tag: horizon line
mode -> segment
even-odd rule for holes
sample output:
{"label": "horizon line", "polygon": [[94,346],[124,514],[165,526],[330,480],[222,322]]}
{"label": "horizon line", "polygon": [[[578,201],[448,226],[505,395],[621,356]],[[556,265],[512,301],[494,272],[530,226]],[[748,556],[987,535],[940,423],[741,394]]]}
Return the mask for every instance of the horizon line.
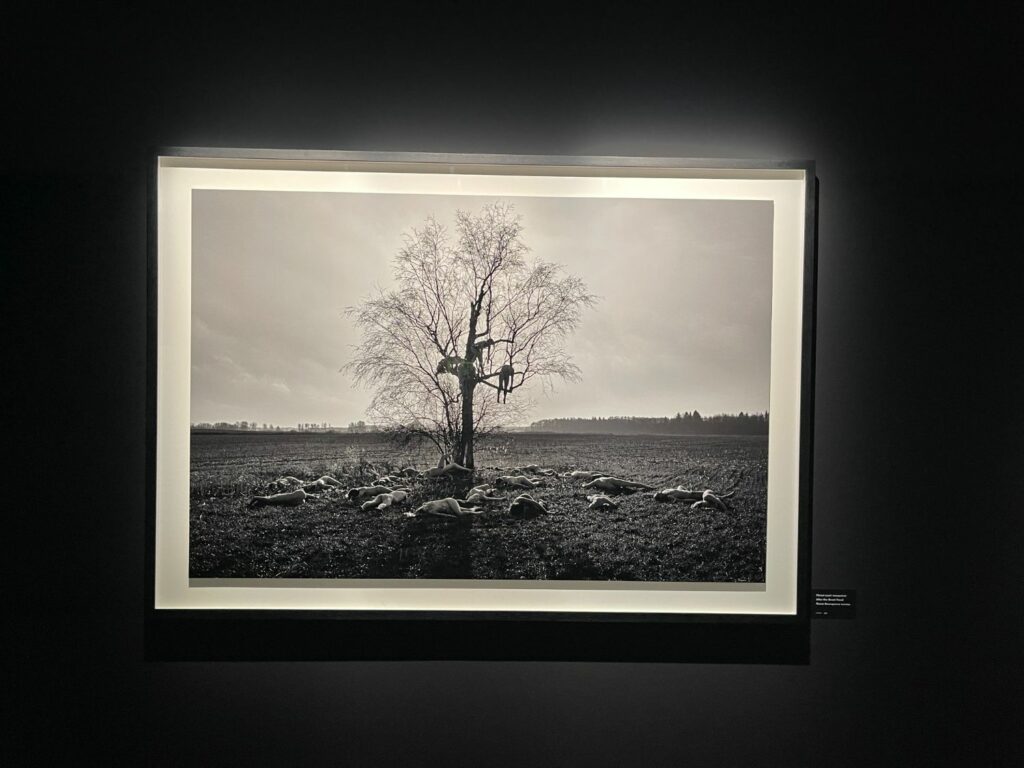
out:
{"label": "horizon line", "polygon": [[[702,420],[721,417],[758,416],[770,416],[770,411],[736,411],[705,414],[696,409],[690,411],[678,411],[672,415],[643,416],[639,415],[585,416],[568,416],[548,417],[525,424],[512,424],[501,427],[508,429],[526,428],[547,422],[576,420],[578,421],[646,419],[661,419],[672,420],[694,414],[699,414]],[[270,422],[241,420],[231,421],[222,420],[214,421],[190,421],[190,427],[201,425],[225,425],[234,427],[244,423],[258,429],[264,426],[276,429],[298,429],[306,427],[314,429],[349,429],[353,426],[379,428],[381,425],[368,423],[362,420],[345,424],[335,424],[328,422],[302,422],[283,424]]]}

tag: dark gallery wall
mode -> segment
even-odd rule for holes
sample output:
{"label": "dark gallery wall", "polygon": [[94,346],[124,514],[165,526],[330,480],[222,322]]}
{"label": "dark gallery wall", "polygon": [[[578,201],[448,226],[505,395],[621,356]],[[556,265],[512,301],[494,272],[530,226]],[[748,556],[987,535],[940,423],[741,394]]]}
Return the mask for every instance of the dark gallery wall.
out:
{"label": "dark gallery wall", "polygon": [[[328,14],[289,4],[265,13],[248,4],[168,5],[118,16],[84,5],[68,12],[41,2],[6,8],[0,30],[6,106],[2,204],[3,432],[14,460],[4,478],[5,635],[9,640],[4,763],[220,764],[239,761],[357,765],[1001,765],[1021,762],[1021,408],[1021,153],[1014,76],[1020,68],[1021,7],[903,16],[853,3],[811,11],[726,7],[661,16],[634,3],[561,11],[549,5],[439,2],[411,11],[382,4],[336,4]],[[813,583],[859,590],[856,620],[813,622],[809,665],[526,662],[155,663],[142,661],[147,152],[158,145],[519,153],[812,158],[820,180],[818,336],[814,473]]]}

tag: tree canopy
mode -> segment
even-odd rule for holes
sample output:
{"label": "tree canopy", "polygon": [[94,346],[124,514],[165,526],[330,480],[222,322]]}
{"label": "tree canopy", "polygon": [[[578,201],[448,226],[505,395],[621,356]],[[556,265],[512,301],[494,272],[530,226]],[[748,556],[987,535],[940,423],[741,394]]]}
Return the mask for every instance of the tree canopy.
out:
{"label": "tree canopy", "polygon": [[596,303],[582,279],[568,274],[557,264],[532,258],[522,238],[523,223],[510,203],[500,202],[485,205],[478,213],[456,212],[453,232],[432,217],[405,235],[404,244],[393,260],[394,287],[380,290],[346,312],[362,330],[362,338],[344,369],[375,392],[369,408],[370,418],[398,435],[426,437],[436,445],[440,454],[466,466],[473,466],[473,440],[522,417],[529,403],[522,397],[507,396],[535,380],[550,387],[555,379],[579,380],[581,373],[566,350],[567,341],[581,319],[582,310]]}

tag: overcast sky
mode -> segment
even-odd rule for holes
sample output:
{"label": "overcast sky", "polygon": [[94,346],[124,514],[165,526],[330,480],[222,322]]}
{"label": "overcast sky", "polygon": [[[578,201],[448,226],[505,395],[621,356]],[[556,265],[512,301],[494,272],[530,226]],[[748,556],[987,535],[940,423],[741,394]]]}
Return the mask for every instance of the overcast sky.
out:
{"label": "overcast sky", "polygon": [[[522,238],[534,257],[558,263],[586,280],[588,289],[602,298],[595,308],[586,311],[569,347],[584,379],[580,384],[559,383],[554,394],[534,393],[537,402],[527,421],[568,416],[663,416],[696,409],[705,414],[768,410],[772,232],[772,202],[509,197],[524,222]],[[478,212],[492,197],[198,190],[193,193],[191,421],[251,421],[286,425],[312,421],[343,425],[362,419],[371,395],[338,370],[348,360],[359,333],[342,312],[379,287],[391,286],[391,260],[402,245],[402,235],[431,215],[453,230],[455,209]]]}

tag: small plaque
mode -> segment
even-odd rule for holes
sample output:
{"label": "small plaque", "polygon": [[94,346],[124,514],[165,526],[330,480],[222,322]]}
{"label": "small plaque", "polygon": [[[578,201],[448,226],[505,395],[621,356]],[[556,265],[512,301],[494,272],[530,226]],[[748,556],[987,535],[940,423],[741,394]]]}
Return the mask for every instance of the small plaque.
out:
{"label": "small plaque", "polygon": [[813,602],[812,609],[812,617],[818,619],[855,619],[856,603],[856,591],[849,589],[830,589],[828,590],[813,590],[812,595]]}

